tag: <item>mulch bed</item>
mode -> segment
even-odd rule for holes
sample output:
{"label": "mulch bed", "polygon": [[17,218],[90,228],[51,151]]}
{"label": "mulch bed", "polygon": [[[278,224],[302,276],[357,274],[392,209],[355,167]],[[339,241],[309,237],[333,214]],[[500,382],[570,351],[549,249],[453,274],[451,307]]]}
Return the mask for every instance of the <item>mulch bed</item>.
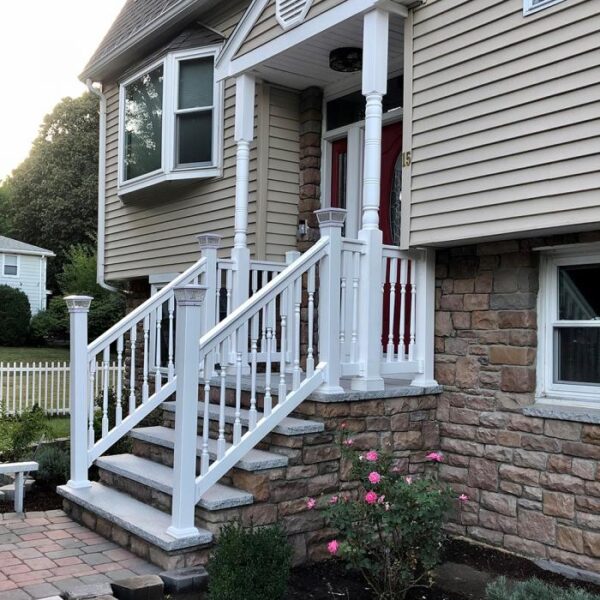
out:
{"label": "mulch bed", "polygon": [[[44,486],[36,483],[31,490],[27,491],[25,495],[24,508],[26,512],[43,511],[58,509],[62,509],[62,498],[56,494],[55,486]],[[11,499],[10,501],[0,501],[0,514],[14,512],[14,503]]]}

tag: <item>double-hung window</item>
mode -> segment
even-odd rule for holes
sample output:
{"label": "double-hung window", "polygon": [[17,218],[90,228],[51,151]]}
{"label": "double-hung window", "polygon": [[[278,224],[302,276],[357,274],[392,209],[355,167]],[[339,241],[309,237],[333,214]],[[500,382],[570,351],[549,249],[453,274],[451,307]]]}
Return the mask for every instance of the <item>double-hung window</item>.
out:
{"label": "double-hung window", "polygon": [[220,174],[222,137],[222,84],[215,82],[214,65],[217,46],[189,51],[174,52],[124,81],[120,89],[119,191],[122,195],[162,181],[214,177]]}
{"label": "double-hung window", "polygon": [[545,8],[563,1],[564,0],[523,0],[523,13],[526,15],[531,13],[536,12]]}
{"label": "double-hung window", "polygon": [[541,283],[539,307],[540,315],[540,329],[538,385],[538,396],[578,403],[589,401],[600,404],[600,246],[583,251],[571,248],[552,251],[542,256],[541,267]]}
{"label": "double-hung window", "polygon": [[3,262],[3,275],[10,277],[18,277],[19,260],[17,255],[5,254]]}

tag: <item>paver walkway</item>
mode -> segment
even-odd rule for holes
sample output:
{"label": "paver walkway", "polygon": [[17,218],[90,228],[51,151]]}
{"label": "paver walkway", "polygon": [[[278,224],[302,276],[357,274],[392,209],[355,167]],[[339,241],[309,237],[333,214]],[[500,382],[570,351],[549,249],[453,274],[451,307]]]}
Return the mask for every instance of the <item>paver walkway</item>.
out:
{"label": "paver walkway", "polygon": [[156,573],[161,570],[70,519],[61,509],[44,512],[32,512],[22,515],[11,513],[0,514],[0,600],[32,600],[60,594],[90,584],[110,582],[140,574]]}

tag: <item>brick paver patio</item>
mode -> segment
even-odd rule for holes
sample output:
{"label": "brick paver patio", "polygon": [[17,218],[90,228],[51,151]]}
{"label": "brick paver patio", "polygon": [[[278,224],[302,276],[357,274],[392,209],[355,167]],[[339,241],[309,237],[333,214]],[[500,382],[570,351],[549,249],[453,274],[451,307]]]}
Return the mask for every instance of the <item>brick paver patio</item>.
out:
{"label": "brick paver patio", "polygon": [[22,515],[11,513],[0,514],[0,600],[27,600],[43,598],[91,584],[109,582],[141,574],[156,573],[161,570],[70,519],[61,509],[44,512],[32,512]]}

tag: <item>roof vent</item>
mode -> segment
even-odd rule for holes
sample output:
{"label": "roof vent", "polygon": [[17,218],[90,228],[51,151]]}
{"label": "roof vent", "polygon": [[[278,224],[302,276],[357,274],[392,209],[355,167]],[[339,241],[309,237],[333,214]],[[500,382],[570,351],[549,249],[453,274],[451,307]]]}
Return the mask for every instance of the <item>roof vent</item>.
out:
{"label": "roof vent", "polygon": [[288,29],[302,22],[306,16],[309,9],[312,4],[312,0],[276,0],[276,19],[283,29]]}

